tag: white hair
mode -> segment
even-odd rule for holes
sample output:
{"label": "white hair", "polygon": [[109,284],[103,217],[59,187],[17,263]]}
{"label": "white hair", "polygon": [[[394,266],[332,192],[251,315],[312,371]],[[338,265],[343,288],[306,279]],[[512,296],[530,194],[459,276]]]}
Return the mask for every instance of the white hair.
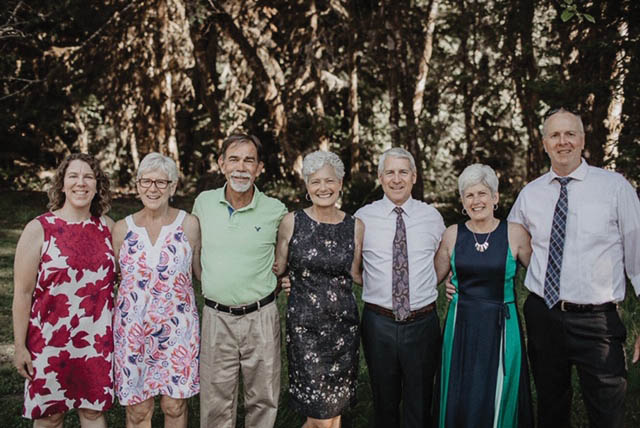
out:
{"label": "white hair", "polygon": [[579,130],[584,135],[584,126],[580,115],[577,114],[563,108],[562,108],[552,110],[546,114],[544,120],[542,130],[542,134],[544,138],[547,134],[547,124],[551,117],[559,113],[568,113],[574,116],[577,121]]}
{"label": "white hair", "polygon": [[147,154],[140,163],[137,172],[136,179],[140,179],[144,173],[155,171],[162,171],[167,175],[169,180],[175,183],[178,181],[178,170],[175,161],[171,158],[156,152],[152,152]]}
{"label": "white hair", "polygon": [[404,149],[399,147],[394,147],[385,151],[381,156],[379,160],[378,167],[378,175],[380,176],[383,174],[385,161],[387,157],[404,158],[409,160],[412,172],[416,174],[416,166],[414,158],[411,153]]}
{"label": "white hair", "polygon": [[339,156],[332,152],[322,151],[319,150],[308,154],[304,157],[302,171],[304,182],[308,184],[309,177],[315,173],[326,165],[332,166],[338,179],[342,180],[345,174],[345,170],[344,165]]}
{"label": "white hair", "polygon": [[458,178],[458,186],[460,195],[462,198],[464,190],[480,183],[490,189],[492,197],[498,192],[499,182],[498,178],[494,170],[490,166],[477,163],[468,166],[465,168]]}

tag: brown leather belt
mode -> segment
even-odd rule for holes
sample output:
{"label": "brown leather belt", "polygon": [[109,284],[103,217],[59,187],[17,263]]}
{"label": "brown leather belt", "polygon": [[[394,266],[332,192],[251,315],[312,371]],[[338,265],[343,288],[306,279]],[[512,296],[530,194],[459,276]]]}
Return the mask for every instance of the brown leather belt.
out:
{"label": "brown leather belt", "polygon": [[403,323],[414,321],[425,317],[436,308],[435,302],[416,310],[410,312],[409,316],[404,320],[397,320],[392,310],[385,308],[381,306],[370,303],[365,302],[364,307],[376,313],[381,315],[392,319],[396,322]]}
{"label": "brown leather belt", "polygon": [[251,313],[272,302],[275,298],[275,292],[272,292],[267,296],[260,300],[260,301],[245,305],[240,306],[236,306],[230,307],[205,298],[205,304],[210,307],[217,310],[237,316],[244,315]]}

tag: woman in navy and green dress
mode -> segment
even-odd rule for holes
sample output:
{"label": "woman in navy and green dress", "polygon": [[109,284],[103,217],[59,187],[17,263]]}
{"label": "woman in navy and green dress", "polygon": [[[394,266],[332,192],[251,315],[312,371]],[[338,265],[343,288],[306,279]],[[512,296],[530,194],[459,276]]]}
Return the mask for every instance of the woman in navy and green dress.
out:
{"label": "woman in navy and green dress", "polygon": [[516,303],[514,284],[517,260],[527,267],[531,254],[530,237],[523,226],[494,218],[494,212],[498,203],[498,179],[493,169],[485,165],[475,164],[466,168],[460,176],[458,182],[464,213],[470,217],[467,221],[448,227],[443,236],[441,245],[436,255],[435,262],[439,280],[444,279],[452,271],[451,282],[456,289],[449,307],[443,335],[442,364],[440,376],[438,427],[526,427],[533,426],[528,369],[524,341]]}

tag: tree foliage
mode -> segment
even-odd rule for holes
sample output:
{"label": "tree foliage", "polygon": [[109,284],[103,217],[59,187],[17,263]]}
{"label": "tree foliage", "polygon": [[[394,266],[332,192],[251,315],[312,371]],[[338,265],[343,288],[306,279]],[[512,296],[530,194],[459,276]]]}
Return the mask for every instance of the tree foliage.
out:
{"label": "tree foliage", "polygon": [[192,0],[167,0],[86,2],[74,0],[56,2],[8,0],[0,15],[0,137],[3,142],[0,177],[3,187],[37,187],[66,153],[79,150],[95,153],[125,191],[141,157],[155,149],[178,160],[188,190],[215,184],[216,159],[223,138],[233,132],[243,131],[257,134],[265,145],[265,174],[262,182],[295,200],[299,171],[303,154],[319,148],[337,151],[346,163],[348,204],[355,206],[375,196],[376,157],[385,148],[395,144],[409,149],[418,161],[419,178],[414,197],[455,202],[455,178],[465,166],[476,161],[491,164],[498,172],[507,202],[527,182],[549,166],[541,142],[540,119],[548,108],[561,106],[581,113],[588,133],[585,154],[591,164],[616,169],[638,184],[638,81],[639,7],[635,1],[449,0]]}

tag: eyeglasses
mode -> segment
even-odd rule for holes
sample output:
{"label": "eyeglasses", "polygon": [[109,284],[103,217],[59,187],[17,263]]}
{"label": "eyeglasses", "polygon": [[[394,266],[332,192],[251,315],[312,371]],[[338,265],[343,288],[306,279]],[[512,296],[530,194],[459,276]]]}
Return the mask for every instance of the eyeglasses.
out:
{"label": "eyeglasses", "polygon": [[169,184],[173,183],[172,181],[163,179],[156,179],[142,178],[136,181],[142,188],[150,188],[154,183],[156,187],[156,188],[162,190],[163,190],[167,188]]}

